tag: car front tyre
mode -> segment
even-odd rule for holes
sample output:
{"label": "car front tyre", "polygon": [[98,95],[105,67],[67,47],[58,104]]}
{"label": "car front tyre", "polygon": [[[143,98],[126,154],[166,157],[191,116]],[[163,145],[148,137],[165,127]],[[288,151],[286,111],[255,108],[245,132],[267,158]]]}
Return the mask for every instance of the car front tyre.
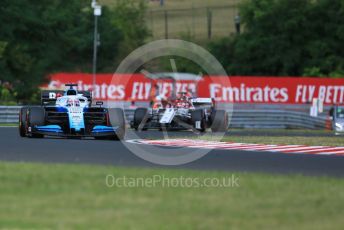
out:
{"label": "car front tyre", "polygon": [[136,131],[137,131],[142,127],[143,132],[144,131],[148,129],[144,128],[148,115],[148,109],[146,108],[137,108],[134,113],[134,124],[133,126]]}
{"label": "car front tyre", "polygon": [[121,140],[124,139],[126,130],[124,113],[123,109],[119,108],[112,108],[108,109],[109,116],[112,127],[118,127],[118,130],[117,128],[116,133],[111,139],[117,140]]}
{"label": "car front tyre", "polygon": [[226,132],[228,128],[228,115],[226,111],[224,110],[213,110],[211,114],[211,130],[214,132]]}
{"label": "car front tyre", "polygon": [[23,107],[20,109],[19,118],[19,133],[21,137],[26,137],[27,133],[27,115],[28,107]]}
{"label": "car front tyre", "polygon": [[[45,109],[42,107],[30,107],[28,111],[28,126],[32,128],[32,127],[39,126],[44,126],[45,124]],[[42,134],[31,133],[31,137],[36,138],[42,138],[45,136]]]}

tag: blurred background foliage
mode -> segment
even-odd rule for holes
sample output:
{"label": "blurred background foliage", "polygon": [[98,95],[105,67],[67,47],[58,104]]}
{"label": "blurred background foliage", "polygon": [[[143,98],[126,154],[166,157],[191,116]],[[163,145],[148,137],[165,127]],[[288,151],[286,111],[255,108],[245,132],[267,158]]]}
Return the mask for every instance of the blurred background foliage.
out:
{"label": "blurred background foliage", "polygon": [[[189,34],[181,33],[182,39],[197,43],[210,51],[223,65],[229,75],[288,76],[344,77],[344,56],[343,52],[344,30],[344,0],[244,0],[240,2],[238,13],[241,17],[242,33],[229,35],[208,40],[201,40]],[[39,93],[38,86],[47,80],[48,75],[55,72],[91,72],[92,68],[94,18],[90,0],[1,0],[0,5],[0,18],[2,25],[0,32],[0,100],[3,104],[11,101],[30,103],[37,100]],[[103,14],[99,19],[100,47],[99,47],[97,72],[114,72],[118,65],[129,53],[152,39],[146,20],[148,3],[143,0],[117,0],[103,6]],[[202,68],[189,60],[173,57],[176,61],[178,71],[182,72],[203,73]],[[147,64],[151,71],[171,71],[170,56]],[[223,20],[233,20],[233,18],[223,18]]]}
{"label": "blurred background foliage", "polygon": [[[91,72],[92,68],[94,18],[90,0],[2,0],[0,4],[0,18],[2,25],[0,32],[0,78],[2,87],[11,92],[15,99],[27,104],[38,99],[32,95],[38,95],[38,86],[44,82],[49,74],[62,71],[75,72]],[[101,43],[99,47],[98,64],[97,72],[113,72],[120,59],[142,44],[148,35],[148,31],[145,26],[144,19],[144,13],[145,9],[143,4],[135,5],[129,1],[121,0],[111,8],[103,5],[102,14],[98,23]],[[1,93],[1,101],[5,101],[5,94]]]}
{"label": "blurred background foliage", "polygon": [[240,13],[245,32],[239,35],[222,39],[211,43],[208,47],[218,59],[222,62],[229,74],[238,75],[293,76],[323,76],[342,77],[344,72],[344,55],[343,51],[344,27],[344,1],[340,0],[247,0],[240,5]]}

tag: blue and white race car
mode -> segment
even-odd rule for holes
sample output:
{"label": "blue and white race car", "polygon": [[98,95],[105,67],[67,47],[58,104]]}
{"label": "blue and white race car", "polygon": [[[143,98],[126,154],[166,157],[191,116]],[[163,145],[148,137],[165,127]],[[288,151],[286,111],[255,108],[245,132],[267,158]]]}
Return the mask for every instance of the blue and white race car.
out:
{"label": "blue and white race car", "polygon": [[97,102],[95,106],[91,107],[92,101],[92,97],[89,91],[78,92],[75,88],[76,84],[65,84],[70,88],[65,91],[42,91],[41,98],[41,106],[30,106],[21,108],[19,119],[19,132],[21,137],[30,137],[41,138],[45,136],[80,137],[93,137],[97,139],[112,139],[119,140],[124,138],[125,132],[125,121],[123,109],[118,108],[102,108],[102,102]]}

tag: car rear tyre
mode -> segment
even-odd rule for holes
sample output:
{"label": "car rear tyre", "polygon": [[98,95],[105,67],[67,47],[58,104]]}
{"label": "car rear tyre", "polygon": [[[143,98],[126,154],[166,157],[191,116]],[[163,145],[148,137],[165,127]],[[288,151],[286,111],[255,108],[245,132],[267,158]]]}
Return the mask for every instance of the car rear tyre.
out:
{"label": "car rear tyre", "polygon": [[125,120],[124,113],[123,109],[117,108],[111,108],[109,109],[108,110],[109,116],[112,127],[118,127],[117,131],[116,129],[116,134],[112,139],[116,140],[120,140],[124,139],[125,133]]}
{"label": "car rear tyre", "polygon": [[148,109],[146,108],[137,108],[134,113],[134,128],[136,131],[140,129],[141,130],[147,130],[146,128],[142,128],[145,126],[148,116]]}
{"label": "car rear tyre", "polygon": [[194,128],[201,132],[205,132],[206,128],[206,124],[205,120],[204,111],[201,109],[190,112],[192,113],[191,114],[191,121]]}
{"label": "car rear tyre", "polygon": [[213,110],[211,114],[211,130],[214,132],[226,132],[228,128],[228,115],[226,111],[222,110]]}
{"label": "car rear tyre", "polygon": [[20,109],[19,120],[19,133],[21,137],[25,137],[27,133],[27,113],[28,109],[27,107],[23,107]]}
{"label": "car rear tyre", "polygon": [[[36,126],[41,126],[45,125],[45,112],[44,108],[40,107],[31,107],[33,108],[29,108],[28,117],[28,126],[32,128]],[[43,138],[44,136],[45,135],[32,133],[31,136],[31,137],[36,138]]]}

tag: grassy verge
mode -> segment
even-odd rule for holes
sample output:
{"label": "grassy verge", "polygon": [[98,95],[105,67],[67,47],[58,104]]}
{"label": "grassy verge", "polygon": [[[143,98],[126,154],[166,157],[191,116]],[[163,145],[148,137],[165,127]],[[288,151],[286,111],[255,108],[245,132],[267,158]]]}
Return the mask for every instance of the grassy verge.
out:
{"label": "grassy verge", "polygon": [[[156,10],[161,9],[185,9],[195,7],[218,7],[237,4],[240,1],[234,0],[215,0],[217,1],[211,0],[165,0],[164,2],[164,6],[160,6],[160,2],[156,0],[157,1],[147,1],[148,3],[147,5],[148,9]],[[111,6],[115,6],[119,0],[98,0],[99,3],[105,5]],[[142,0],[134,0],[134,2],[139,2]]]}
{"label": "grassy verge", "polygon": [[339,136],[328,137],[296,136],[264,136],[258,135],[260,136],[241,136],[243,137],[235,136],[225,136],[222,140],[222,141],[231,142],[248,143],[259,144],[265,144],[288,145],[298,145],[321,146],[344,146],[344,138]]}
{"label": "grassy verge", "polygon": [[[344,136],[335,136],[332,131],[314,130],[268,130],[256,129],[254,130],[229,130],[229,133],[224,136],[220,141],[227,142],[245,143],[262,144],[291,145],[300,145],[323,146],[344,146]],[[213,141],[214,140],[219,140],[219,136],[215,136],[207,135],[198,137],[192,136],[187,136],[183,137],[179,136],[173,136],[173,134],[169,136],[170,138],[189,139],[196,139]]]}
{"label": "grassy verge", "polygon": [[241,130],[241,132],[253,133],[253,135],[242,136],[238,135],[231,135],[231,131],[224,137],[222,141],[249,143],[286,145],[284,144],[293,145],[330,146],[344,146],[344,140],[343,136],[335,136],[332,131],[324,130],[261,130],[257,129],[255,130]]}
{"label": "grassy verge", "polygon": [[[147,10],[146,19],[147,25],[152,34],[152,39],[160,39],[165,38],[165,12],[167,12],[168,34],[169,38],[175,38],[192,39],[201,42],[206,42],[208,37],[208,9],[210,9],[212,13],[212,37],[218,37],[229,36],[230,34],[235,32],[234,22],[234,18],[238,11],[238,9],[234,6],[240,2],[236,0],[186,0],[165,0],[165,5],[161,7],[159,1],[147,1]],[[100,0],[99,3],[110,6],[115,6],[118,1],[116,0]]]}
{"label": "grassy verge", "polygon": [[161,184],[151,187],[106,187],[105,178],[109,174],[117,178],[138,178],[151,179],[158,175],[167,178],[197,178],[202,181],[206,178],[216,178],[220,180],[233,177],[231,173],[223,172],[210,172],[200,171],[124,168],[72,165],[52,165],[13,163],[0,163],[0,179],[1,183],[0,192],[0,228],[63,229],[160,229],[164,228],[177,229],[341,229],[344,224],[342,202],[344,198],[344,180],[333,178],[318,178],[298,176],[290,176],[255,174],[235,174],[238,180],[239,187],[201,187],[197,188],[165,187]]}
{"label": "grassy verge", "polygon": [[0,123],[0,127],[16,127],[19,125],[16,123]]}

